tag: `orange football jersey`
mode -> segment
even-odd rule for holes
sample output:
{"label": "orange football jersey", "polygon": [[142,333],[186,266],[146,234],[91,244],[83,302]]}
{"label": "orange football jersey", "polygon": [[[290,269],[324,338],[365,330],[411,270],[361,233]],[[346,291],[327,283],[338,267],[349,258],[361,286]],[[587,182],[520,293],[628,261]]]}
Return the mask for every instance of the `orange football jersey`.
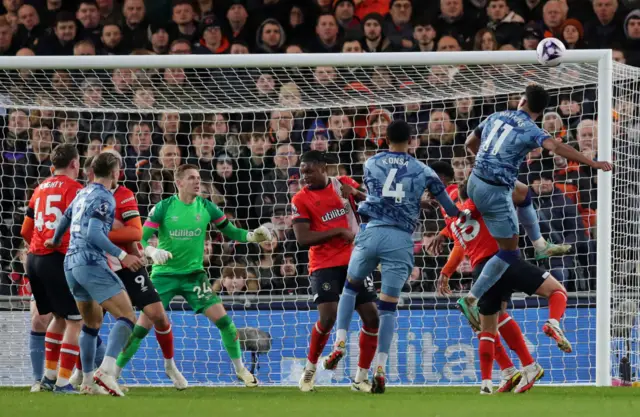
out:
{"label": "orange football jersey", "polygon": [[66,253],[69,243],[70,236],[68,231],[64,235],[60,246],[55,249],[49,249],[44,247],[44,242],[49,239],[53,238],[57,226],[65,211],[77,194],[83,187],[80,183],[64,175],[55,175],[44,180],[35,190],[29,202],[27,216],[33,219],[34,223],[34,228],[32,237],[29,248],[30,252],[37,255],[45,255],[57,251],[62,253]]}

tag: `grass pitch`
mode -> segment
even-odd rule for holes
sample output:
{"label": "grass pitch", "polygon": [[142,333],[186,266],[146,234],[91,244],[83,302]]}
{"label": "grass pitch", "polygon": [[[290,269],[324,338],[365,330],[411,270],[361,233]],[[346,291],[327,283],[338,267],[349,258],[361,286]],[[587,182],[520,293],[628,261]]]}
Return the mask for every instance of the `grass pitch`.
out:
{"label": "grass pitch", "polygon": [[224,417],[232,416],[279,417],[347,416],[386,417],[471,417],[526,416],[539,417],[603,416],[623,417],[640,415],[640,391],[632,388],[550,387],[536,387],[528,393],[520,395],[512,394],[481,396],[478,388],[388,388],[384,395],[375,395],[352,392],[347,388],[331,388],[319,387],[316,392],[304,394],[293,388],[196,388],[180,392],[169,388],[134,388],[123,398],[54,395],[50,393],[29,393],[28,388],[0,389],[0,417],[73,417],[77,416],[108,417]]}

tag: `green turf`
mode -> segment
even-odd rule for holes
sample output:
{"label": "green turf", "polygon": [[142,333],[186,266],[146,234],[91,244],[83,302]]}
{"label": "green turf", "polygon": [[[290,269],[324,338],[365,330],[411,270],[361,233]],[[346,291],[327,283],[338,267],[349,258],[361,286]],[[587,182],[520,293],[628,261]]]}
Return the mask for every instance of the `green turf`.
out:
{"label": "green turf", "polygon": [[123,398],[54,395],[50,393],[29,393],[27,388],[0,389],[0,417],[72,417],[76,416],[109,417],[225,417],[229,416],[276,417],[288,416],[303,417],[321,416],[374,417],[412,417],[469,417],[528,416],[537,417],[604,416],[623,417],[640,415],[640,391],[632,388],[591,388],[587,387],[553,388],[536,387],[530,392],[522,395],[510,394],[480,396],[477,388],[389,388],[385,395],[374,395],[352,392],[347,388],[320,388],[316,392],[304,394],[293,388],[263,388],[255,389],[229,388],[193,388],[180,392],[167,388],[134,388]]}

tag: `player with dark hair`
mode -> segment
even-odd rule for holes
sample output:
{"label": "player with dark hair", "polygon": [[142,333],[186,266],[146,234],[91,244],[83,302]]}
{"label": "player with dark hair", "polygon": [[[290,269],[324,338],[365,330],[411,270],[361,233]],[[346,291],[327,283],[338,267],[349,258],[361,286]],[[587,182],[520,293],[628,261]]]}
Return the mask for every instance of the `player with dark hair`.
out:
{"label": "player with dark hair", "polygon": [[65,211],[82,188],[81,184],[76,181],[80,167],[78,151],[74,145],[63,144],[56,147],[52,152],[53,175],[42,182],[35,190],[29,202],[27,211],[20,233],[29,245],[26,269],[38,311],[42,315],[53,313],[53,318],[46,329],[44,355],[45,370],[40,385],[43,390],[61,392],[75,391],[69,382],[80,349],[78,341],[82,324],[82,318],[67,284],[64,269],[64,260],[69,244],[69,233],[61,236],[60,246],[54,249],[45,246],[45,242],[52,237]]}
{"label": "player with dark hair", "polygon": [[[468,182],[468,193],[482,215],[490,233],[497,241],[500,249],[488,262],[467,296],[457,300],[463,313],[472,324],[478,325],[475,305],[478,299],[492,287],[510,266],[520,262],[520,253],[518,249],[519,219],[536,250],[536,259],[563,254],[570,250],[569,245],[555,245],[544,240],[541,234],[536,212],[531,201],[530,191],[527,189],[523,199],[517,203],[517,213],[514,207],[514,187],[516,194],[520,187],[516,180],[520,165],[531,150],[542,147],[569,160],[588,165],[595,169],[612,170],[612,165],[608,162],[596,161],[590,159],[570,146],[556,140],[536,125],[535,121],[542,113],[548,104],[549,96],[543,87],[536,85],[528,85],[516,111],[509,110],[495,113],[483,121],[468,137],[466,143],[467,149],[476,155],[476,162]],[[552,326],[553,332],[560,329]]]}
{"label": "player with dark hair", "polygon": [[[188,385],[187,381],[178,369],[174,359],[174,347],[172,327],[156,290],[148,275],[145,266],[135,272],[123,267],[117,259],[107,256],[109,265],[122,281],[133,305],[142,313],[132,333],[132,340],[118,356],[116,364],[116,377],[119,378],[122,370],[130,360],[139,347],[134,345],[135,341],[139,343],[149,331],[143,324],[151,321],[155,329],[155,335],[164,357],[165,372],[178,390],[186,389]],[[111,190],[116,202],[114,226],[109,233],[109,239],[125,251],[140,256],[140,251],[137,246],[142,237],[142,226],[138,206],[133,192],[115,180]],[[85,164],[85,174],[92,182],[94,175],[90,167],[92,161],[88,160]],[[111,150],[105,150],[112,153],[119,159],[122,167],[122,158],[119,153]]]}
{"label": "player with dark hair", "polygon": [[[176,295],[183,296],[195,314],[203,314],[219,329],[223,345],[233,364],[236,375],[247,387],[258,386],[258,379],[244,366],[236,328],[232,320],[228,315],[219,297],[212,289],[204,265],[204,247],[208,226],[213,225],[225,236],[237,242],[260,242],[271,239],[271,232],[264,225],[251,232],[235,227],[215,204],[199,195],[201,187],[199,170],[198,166],[187,164],[178,167],[174,173],[178,194],[163,200],[154,206],[143,226],[142,244],[145,254],[154,261],[151,278],[165,310]],[[136,324],[148,331],[133,333],[124,355],[133,356],[153,324],[144,314]],[[149,245],[149,239],[157,233],[158,239],[158,248]]]}
{"label": "player with dark hair", "polygon": [[[319,319],[312,328],[307,362],[299,384],[300,389],[304,392],[313,390],[316,372],[316,365],[328,340],[337,316],[338,301],[347,276],[347,269],[353,246],[352,242],[359,230],[355,209],[356,200],[361,201],[366,196],[358,190],[359,184],[347,176],[331,177],[327,175],[327,159],[324,153],[317,151],[309,151],[302,155],[300,169],[302,179],[306,185],[292,198],[293,220],[293,229],[299,244],[310,247],[309,254],[309,271],[314,300],[319,313]],[[368,379],[368,372],[376,351],[379,320],[375,303],[377,296],[371,279],[366,279],[364,287],[356,296],[355,307],[363,321],[359,342],[360,354],[357,372],[352,384],[352,389],[365,392],[371,392],[371,386]],[[325,369],[335,369],[339,361],[344,355],[346,347],[346,329],[339,329],[336,339],[336,347],[324,364]]]}
{"label": "player with dark hair", "polygon": [[[120,279],[112,272],[107,263],[106,252],[120,260],[123,266],[137,271],[144,265],[142,259],[126,252],[109,241],[108,234],[113,224],[115,213],[115,201],[110,191],[113,182],[120,176],[120,160],[112,154],[104,153],[97,156],[91,165],[95,176],[93,182],[79,192],[60,220],[53,237],[45,242],[45,246],[51,248],[59,246],[65,233],[70,229],[70,243],[64,263],[66,280],[84,321],[80,341],[83,369],[83,385],[91,386],[93,380],[113,396],[124,396],[115,379],[116,357],[122,350],[132,331],[135,315],[129,298]],[[103,317],[103,307],[117,320],[109,334],[104,360],[99,368],[93,373],[97,344],[97,338]],[[68,383],[67,390],[72,391],[73,387]]]}
{"label": "player with dark hair", "polygon": [[382,276],[382,285],[378,307],[380,318],[377,362],[372,384],[372,393],[383,393],[385,389],[385,368],[395,330],[396,310],[401,291],[413,268],[414,262],[412,236],[419,217],[422,194],[427,190],[436,198],[450,216],[458,216],[459,210],[445,191],[445,187],[433,170],[408,154],[411,131],[410,126],[404,121],[397,120],[389,124],[386,132],[390,150],[380,152],[366,161],[364,168],[364,181],[368,192],[365,200],[357,211],[368,218],[368,222],[362,231],[358,234],[348,268],[348,276],[339,301],[337,325],[338,331],[348,329],[358,295],[367,276],[380,264]]}
{"label": "player with dark hair", "polygon": [[[571,345],[558,324],[566,310],[567,296],[565,288],[549,273],[527,262],[520,258],[506,270],[502,278],[479,299],[480,327],[473,329],[479,333],[479,351],[482,379],[481,394],[493,394],[491,375],[494,357],[498,360],[503,375],[497,392],[507,392],[515,389],[516,393],[526,392],[544,375],[544,371],[540,365],[535,362],[528,349],[519,326],[506,312],[506,306],[513,292],[521,291],[530,295],[536,294],[549,300],[549,318],[543,328],[546,335],[554,339],[561,350],[567,353],[572,351]],[[470,259],[473,269],[474,278],[478,277],[489,259],[499,251],[497,242],[491,235],[479,211],[473,201],[469,199],[466,190],[468,185],[464,183],[459,186],[460,209],[461,213],[458,218],[446,218],[447,228],[451,230],[454,239]],[[521,373],[514,367],[500,342],[499,332],[512,350],[516,352],[523,367]],[[441,233],[430,245],[429,249],[438,254],[445,237]]]}

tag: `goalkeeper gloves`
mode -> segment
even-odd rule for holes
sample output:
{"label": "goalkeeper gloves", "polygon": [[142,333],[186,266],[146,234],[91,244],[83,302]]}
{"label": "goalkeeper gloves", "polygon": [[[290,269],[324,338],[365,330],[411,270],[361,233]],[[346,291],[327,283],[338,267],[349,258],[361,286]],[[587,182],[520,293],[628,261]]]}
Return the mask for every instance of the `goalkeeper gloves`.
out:
{"label": "goalkeeper gloves", "polygon": [[270,231],[266,226],[261,226],[252,232],[247,232],[247,242],[258,243],[264,241],[271,240],[272,236]]}
{"label": "goalkeeper gloves", "polygon": [[160,249],[154,247],[149,245],[144,250],[145,255],[152,259],[154,264],[162,265],[166,263],[170,259],[172,259],[172,255],[170,252]]}

